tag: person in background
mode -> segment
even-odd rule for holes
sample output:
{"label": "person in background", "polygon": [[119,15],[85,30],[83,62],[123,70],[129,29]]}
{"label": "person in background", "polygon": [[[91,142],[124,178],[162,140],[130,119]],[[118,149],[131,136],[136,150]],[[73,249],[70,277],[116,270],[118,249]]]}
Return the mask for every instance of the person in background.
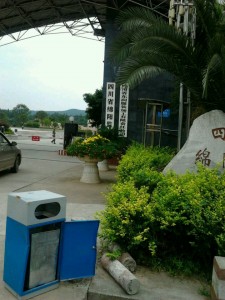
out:
{"label": "person in background", "polygon": [[54,127],[52,133],[52,138],[53,138],[51,142],[52,143],[56,144],[55,143],[56,131]]}

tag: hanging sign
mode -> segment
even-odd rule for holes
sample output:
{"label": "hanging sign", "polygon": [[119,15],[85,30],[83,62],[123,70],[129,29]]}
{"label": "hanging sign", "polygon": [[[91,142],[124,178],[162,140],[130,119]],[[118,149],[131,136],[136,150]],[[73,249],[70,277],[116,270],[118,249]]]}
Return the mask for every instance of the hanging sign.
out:
{"label": "hanging sign", "polygon": [[118,127],[120,136],[127,137],[127,133],[128,117],[128,113],[129,95],[129,86],[126,84],[124,84],[120,86],[120,99],[119,118],[119,125]]}
{"label": "hanging sign", "polygon": [[113,82],[107,82],[106,85],[106,110],[105,121],[105,125],[110,128],[113,128],[114,126],[115,105],[115,94],[116,84]]}

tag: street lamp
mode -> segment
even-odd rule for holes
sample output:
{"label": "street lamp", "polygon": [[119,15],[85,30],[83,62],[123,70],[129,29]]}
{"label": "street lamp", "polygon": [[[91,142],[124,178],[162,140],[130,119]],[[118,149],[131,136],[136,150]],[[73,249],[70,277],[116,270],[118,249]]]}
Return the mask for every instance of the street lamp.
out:
{"label": "street lamp", "polygon": [[74,116],[70,116],[69,119],[69,120],[72,124],[74,121]]}

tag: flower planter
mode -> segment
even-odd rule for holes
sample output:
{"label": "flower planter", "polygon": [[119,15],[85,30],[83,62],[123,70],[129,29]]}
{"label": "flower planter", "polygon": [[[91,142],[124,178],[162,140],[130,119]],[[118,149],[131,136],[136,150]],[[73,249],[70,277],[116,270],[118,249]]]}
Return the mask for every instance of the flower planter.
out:
{"label": "flower planter", "polygon": [[[100,181],[99,175],[98,162],[105,160],[106,161],[99,165],[101,170],[106,170],[107,166],[107,162],[106,157],[109,157],[117,155],[118,151],[115,144],[109,140],[97,134],[88,138],[81,138],[77,139],[70,144],[66,149],[68,155],[73,156],[77,156],[80,160],[84,161],[84,167],[82,176],[80,181],[86,183],[99,183]],[[93,159],[89,157],[95,157]]]}
{"label": "flower planter", "polygon": [[108,163],[107,159],[105,159],[99,162],[98,163],[98,167],[99,171],[108,171],[109,169]]}
{"label": "flower planter", "polygon": [[108,161],[108,165],[118,166],[120,158],[121,157],[115,156],[117,157],[113,157],[107,160]]}
{"label": "flower planter", "polygon": [[97,158],[90,158],[89,156],[85,156],[83,157],[78,157],[79,159],[80,160],[84,162],[84,166],[80,182],[87,183],[99,183],[101,182],[99,174],[98,166],[98,162],[101,160]]}

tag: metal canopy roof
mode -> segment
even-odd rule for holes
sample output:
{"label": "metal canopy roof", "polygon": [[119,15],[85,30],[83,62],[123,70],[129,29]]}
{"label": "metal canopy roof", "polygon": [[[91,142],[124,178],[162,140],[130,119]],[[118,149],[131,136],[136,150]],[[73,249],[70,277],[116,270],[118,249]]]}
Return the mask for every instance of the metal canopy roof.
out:
{"label": "metal canopy roof", "polygon": [[[139,5],[153,10],[160,14],[167,16],[168,9],[169,7],[168,0],[151,0],[147,1],[143,0],[136,1],[128,0],[129,1],[121,0],[107,0],[88,1],[82,0],[0,0],[0,46],[16,41],[29,38],[38,35],[62,33],[66,32],[75,35],[87,38],[94,38],[103,41],[105,36],[106,14],[107,10],[120,10],[129,5]],[[32,33],[30,33],[30,29],[34,29]]]}

